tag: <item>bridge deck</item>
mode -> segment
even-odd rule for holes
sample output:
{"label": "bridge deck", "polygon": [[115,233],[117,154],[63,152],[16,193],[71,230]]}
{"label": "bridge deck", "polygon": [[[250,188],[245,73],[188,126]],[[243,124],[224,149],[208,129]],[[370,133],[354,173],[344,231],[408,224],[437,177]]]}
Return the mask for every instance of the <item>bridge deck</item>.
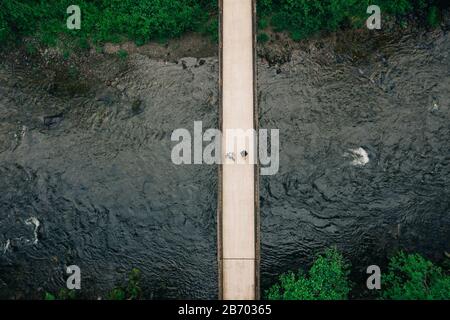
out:
{"label": "bridge deck", "polygon": [[[219,229],[219,249],[220,299],[259,299],[258,253],[257,184],[257,167],[251,159],[257,159],[247,140],[244,147],[229,145],[233,136],[227,133],[227,129],[254,129],[256,124],[255,117],[254,99],[255,77],[254,54],[254,0],[221,0],[220,55],[221,72],[220,76],[221,86],[221,128],[223,133],[222,150],[224,161],[220,172]],[[245,157],[239,155],[244,148],[250,154]],[[232,156],[226,157],[230,152]]]}

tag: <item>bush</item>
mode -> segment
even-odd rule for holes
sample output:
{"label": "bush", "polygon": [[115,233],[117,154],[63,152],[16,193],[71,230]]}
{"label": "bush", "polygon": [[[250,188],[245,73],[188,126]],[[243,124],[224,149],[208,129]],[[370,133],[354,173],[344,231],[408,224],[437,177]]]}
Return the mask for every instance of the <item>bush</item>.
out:
{"label": "bush", "polygon": [[217,17],[213,17],[210,21],[208,21],[206,25],[203,27],[202,32],[202,33],[207,35],[210,37],[213,42],[218,43],[219,39],[219,21]]}
{"label": "bush", "polygon": [[436,28],[439,24],[440,20],[439,19],[439,11],[437,7],[436,6],[432,6],[429,10],[427,17],[427,21],[429,26],[433,28]]}
{"label": "bush", "polygon": [[74,290],[70,290],[63,288],[65,289],[60,289],[58,293],[56,295],[45,291],[44,300],[72,300],[76,299],[76,291]]}
{"label": "bush", "polygon": [[324,254],[317,257],[307,275],[300,270],[297,275],[291,272],[281,275],[278,283],[272,286],[266,293],[268,299],[273,300],[339,300],[348,299],[348,295],[350,291],[350,284],[348,280],[349,266],[345,261],[342,255],[335,249],[327,249]]}
{"label": "bush", "polygon": [[126,60],[126,59],[128,56],[128,52],[126,50],[122,49],[120,49],[117,53],[118,57],[122,60]]}
{"label": "bush", "polygon": [[124,286],[115,288],[109,293],[108,298],[110,300],[135,300],[140,298],[142,293],[140,286],[141,274],[139,269],[134,268],[129,275],[128,283]]}
{"label": "bush", "polygon": [[259,33],[257,37],[257,41],[261,43],[263,43],[267,42],[270,38],[266,33]]}
{"label": "bush", "polygon": [[388,274],[382,278],[384,287],[383,294],[383,299],[402,300],[446,300],[450,299],[450,276],[444,272],[441,268],[417,254],[406,254],[402,252],[390,259],[388,270]]}
{"label": "bush", "polygon": [[273,0],[258,0],[257,3],[257,9],[258,13],[262,16],[270,15],[273,9]]}
{"label": "bush", "polygon": [[261,30],[265,29],[269,26],[269,22],[267,18],[261,18],[259,19],[258,20],[258,29],[262,29]]}

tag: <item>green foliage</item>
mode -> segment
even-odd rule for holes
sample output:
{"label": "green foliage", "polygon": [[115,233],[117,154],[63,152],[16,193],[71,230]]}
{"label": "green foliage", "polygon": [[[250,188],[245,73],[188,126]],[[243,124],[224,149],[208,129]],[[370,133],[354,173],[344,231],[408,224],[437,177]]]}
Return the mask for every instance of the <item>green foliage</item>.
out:
{"label": "green foliage", "polygon": [[448,272],[450,272],[450,254],[446,252],[445,253],[445,257],[443,262],[442,263],[442,267]]}
{"label": "green foliage", "polygon": [[[444,261],[442,265],[445,269],[435,265],[418,254],[407,254],[400,252],[389,260],[388,273],[382,276],[382,291],[381,295],[382,299],[399,300],[450,300],[450,254]],[[318,256],[307,274],[300,271],[296,274],[289,272],[281,275],[278,283],[274,284],[266,293],[267,298],[271,300],[339,300],[348,299],[351,287],[348,280],[349,266],[339,252],[334,249],[327,249],[324,254]]]}
{"label": "green foliage", "polygon": [[141,296],[142,291],[140,287],[141,274],[139,269],[134,268],[131,272],[129,276],[128,286],[127,287],[127,292],[130,300],[131,299],[137,299]]}
{"label": "green foliage", "polygon": [[26,45],[25,49],[28,55],[34,55],[38,52],[38,48],[32,43],[30,43]]}
{"label": "green foliage", "polygon": [[404,300],[446,300],[450,299],[450,276],[444,272],[441,268],[435,265],[418,254],[406,254],[401,252],[390,259],[388,274],[382,278],[384,287],[383,294],[383,299]]}
{"label": "green foliage", "polygon": [[128,56],[128,52],[126,50],[122,49],[120,49],[117,53],[118,57],[122,60],[125,60]]}
{"label": "green foliage", "polygon": [[296,275],[291,272],[281,275],[278,283],[272,286],[266,293],[268,299],[273,300],[339,300],[348,299],[348,295],[350,291],[350,284],[348,280],[349,266],[345,261],[342,255],[335,249],[327,249],[324,254],[317,257],[307,275],[301,271]]}
{"label": "green foliage", "polygon": [[409,0],[394,0],[396,1],[388,0],[380,0],[379,5],[382,11],[390,14],[397,15],[403,15],[409,12],[413,9],[413,1]]}
{"label": "green foliage", "polygon": [[53,294],[46,292],[44,298],[44,300],[56,300],[56,298]]}
{"label": "green foliage", "polygon": [[[335,31],[341,28],[350,27],[362,27],[368,16],[366,12],[368,6],[375,3],[368,0],[322,0],[318,1],[314,0],[259,0],[258,5],[259,15],[265,18],[270,17],[272,25],[276,31],[288,31],[294,40],[300,40],[321,31]],[[432,7],[438,0],[379,0],[376,4],[380,6],[382,12],[395,16],[402,17],[412,12],[421,15],[426,8]],[[438,8],[434,7],[429,20],[430,25],[436,25],[435,21],[438,14]]]}
{"label": "green foliage", "polygon": [[7,21],[4,15],[3,11],[0,10],[0,43],[2,43],[6,42],[11,32]]}
{"label": "green foliage", "polygon": [[142,290],[140,286],[141,274],[139,269],[134,268],[129,275],[127,284],[124,286],[114,288],[108,295],[108,299],[113,300],[135,300],[141,298]]}
{"label": "green foliage", "polygon": [[270,38],[266,33],[259,33],[257,37],[257,41],[261,43],[263,43],[267,42]]}
{"label": "green foliage", "polygon": [[156,39],[177,37],[185,32],[197,30],[208,21],[209,13],[205,9],[217,9],[213,1],[181,0],[98,0],[94,1],[82,0],[76,1],[81,9],[81,30],[68,30],[66,26],[67,15],[66,10],[69,5],[74,4],[69,0],[49,0],[45,1],[23,0],[1,0],[0,5],[0,41],[4,41],[29,35],[39,35],[44,44],[53,46],[58,35],[65,34],[75,37],[82,37],[91,39],[97,42],[112,41],[118,41],[122,39],[131,39],[141,43]]}
{"label": "green foliage", "polygon": [[342,26],[347,25],[354,21],[353,23],[360,22],[364,16],[365,18],[368,1],[358,0],[324,0],[320,1],[302,0],[281,0],[272,18],[272,23],[276,30],[287,30],[297,39],[301,39],[323,30],[326,31],[334,31]]}
{"label": "green foliage", "polygon": [[74,290],[70,290],[63,288],[65,289],[61,289],[56,295],[48,292],[46,292],[44,296],[44,300],[72,300],[76,299],[76,291]]}
{"label": "green foliage", "polygon": [[257,10],[260,16],[265,16],[270,15],[273,9],[273,0],[258,0],[257,3]]}
{"label": "green foliage", "polygon": [[[111,290],[108,295],[106,299],[113,300],[135,300],[140,298],[142,294],[142,290],[140,286],[141,277],[141,273],[139,269],[133,268],[128,276],[127,282],[122,286],[117,287]],[[77,298],[76,296],[77,290],[69,290],[63,287],[57,294],[53,294],[49,292],[45,292],[44,300],[73,300]]]}
{"label": "green foliage", "polygon": [[126,300],[126,295],[124,290],[120,288],[114,288],[109,294],[108,300]]}
{"label": "green foliage", "polygon": [[202,30],[203,33],[209,36],[213,42],[218,43],[219,39],[219,21],[217,17],[213,17],[207,22],[205,26]]}
{"label": "green foliage", "polygon": [[427,17],[427,22],[430,27],[435,28],[439,25],[440,21],[439,15],[439,11],[437,7],[435,6],[433,6],[429,9]]}
{"label": "green foliage", "polygon": [[[65,9],[74,2],[70,0],[48,0],[44,1],[26,0],[1,0],[0,5],[0,44],[18,40],[25,36],[36,36],[45,46],[55,46],[62,35],[65,39],[76,38],[76,45],[83,48],[105,42],[119,42],[129,39],[141,45],[151,40],[167,39],[177,37],[189,31],[196,31],[210,35],[215,42],[218,38],[218,13],[217,0],[80,0],[76,3],[81,7],[81,30],[68,30],[66,26],[67,14]],[[343,27],[361,27],[368,16],[366,12],[367,6],[373,3],[367,0],[258,0],[257,4],[260,30],[272,26],[276,31],[288,31],[294,39],[299,40],[321,31],[334,31]],[[376,3],[381,6],[382,11],[400,17],[412,12],[428,14],[428,23],[432,26],[437,26],[439,14],[437,4],[440,0],[380,0]]]}
{"label": "green foliage", "polygon": [[269,20],[266,18],[262,18],[258,19],[258,28],[261,29],[266,29],[269,25]]}

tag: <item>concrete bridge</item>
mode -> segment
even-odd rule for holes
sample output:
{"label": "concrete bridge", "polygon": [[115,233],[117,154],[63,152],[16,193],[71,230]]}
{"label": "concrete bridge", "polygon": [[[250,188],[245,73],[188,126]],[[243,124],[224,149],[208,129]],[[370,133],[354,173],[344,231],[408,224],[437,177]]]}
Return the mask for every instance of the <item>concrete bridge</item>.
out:
{"label": "concrete bridge", "polygon": [[219,170],[218,233],[219,289],[219,298],[226,300],[234,299],[245,300],[259,299],[259,225],[258,166],[250,159],[257,159],[256,149],[251,148],[251,142],[247,140],[244,146],[237,146],[230,140],[235,138],[226,133],[228,129],[257,129],[256,85],[255,46],[256,42],[255,21],[255,0],[220,0],[220,124],[223,135],[222,148],[223,163]]}

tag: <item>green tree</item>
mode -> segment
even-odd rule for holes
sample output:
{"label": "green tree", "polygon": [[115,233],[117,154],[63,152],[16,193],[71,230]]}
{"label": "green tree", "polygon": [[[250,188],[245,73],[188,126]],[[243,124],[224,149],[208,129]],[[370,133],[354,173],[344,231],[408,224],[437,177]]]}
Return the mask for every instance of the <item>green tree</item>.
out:
{"label": "green tree", "polygon": [[401,300],[446,300],[450,299],[450,276],[444,272],[441,268],[435,265],[430,261],[418,254],[406,254],[401,252],[390,259],[388,270],[388,274],[382,278],[384,290],[382,295],[384,299]]}
{"label": "green tree", "polygon": [[324,254],[318,256],[307,274],[300,270],[296,276],[293,272],[286,273],[280,276],[279,282],[273,285],[266,293],[268,299],[273,300],[341,300],[348,299],[348,295],[351,287],[348,279],[349,269],[349,265],[340,253],[335,249],[327,249]]}

